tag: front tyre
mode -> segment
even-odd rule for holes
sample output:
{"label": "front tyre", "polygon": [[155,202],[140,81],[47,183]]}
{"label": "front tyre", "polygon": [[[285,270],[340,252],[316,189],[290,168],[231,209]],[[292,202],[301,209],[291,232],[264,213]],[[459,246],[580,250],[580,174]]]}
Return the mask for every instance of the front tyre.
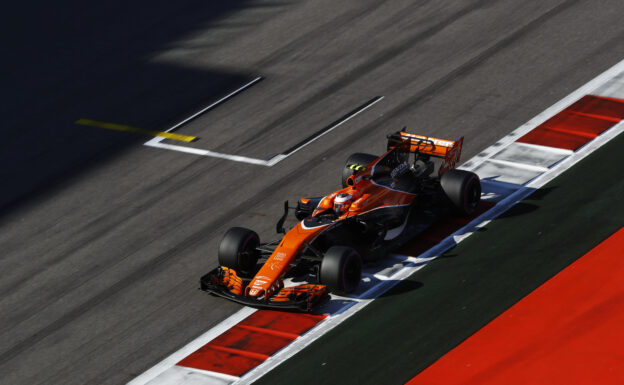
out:
{"label": "front tyre", "polygon": [[253,274],[259,257],[259,251],[256,249],[259,244],[259,236],[254,231],[240,227],[232,227],[224,235],[219,246],[218,253],[219,265],[234,269],[238,273],[245,275]]}
{"label": "front tyre", "polygon": [[479,205],[481,196],[481,186],[479,177],[475,173],[463,170],[452,169],[445,172],[440,179],[440,183],[443,191],[450,202],[455,212],[464,216],[469,216],[473,214]]}
{"label": "front tyre", "polygon": [[330,292],[346,294],[354,292],[357,288],[361,279],[362,267],[362,260],[360,255],[352,248],[343,246],[332,246],[326,252],[322,260],[320,270],[320,282],[325,285]]}

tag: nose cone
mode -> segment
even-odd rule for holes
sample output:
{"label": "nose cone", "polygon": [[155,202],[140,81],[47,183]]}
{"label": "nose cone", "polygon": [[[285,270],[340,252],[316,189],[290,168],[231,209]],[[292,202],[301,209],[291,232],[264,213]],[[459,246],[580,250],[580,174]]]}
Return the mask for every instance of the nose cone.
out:
{"label": "nose cone", "polygon": [[247,296],[252,297],[257,297],[264,291],[261,289],[250,288],[248,291]]}
{"label": "nose cone", "polygon": [[261,276],[259,277],[255,277],[246,288],[246,295],[248,296],[257,298],[266,293],[271,285],[271,280],[266,277]]}

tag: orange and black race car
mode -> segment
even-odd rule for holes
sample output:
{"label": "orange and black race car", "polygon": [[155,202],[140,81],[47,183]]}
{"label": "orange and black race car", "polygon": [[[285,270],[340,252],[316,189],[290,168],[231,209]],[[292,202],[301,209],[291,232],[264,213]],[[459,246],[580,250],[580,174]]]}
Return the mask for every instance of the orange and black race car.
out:
{"label": "orange and black race car", "polygon": [[[355,291],[360,281],[363,263],[381,258],[425,229],[442,216],[451,212],[456,215],[467,216],[474,212],[480,201],[481,187],[479,177],[471,172],[454,169],[460,158],[463,140],[450,141],[408,133],[402,130],[388,136],[387,151],[381,156],[359,153],[350,155],[342,172],[342,188],[324,197],[299,199],[294,215],[300,222],[287,232],[282,228],[289,209],[286,201],[284,214],[277,224],[277,232],[284,234],[278,241],[262,244],[254,231],[239,227],[230,228],[225,234],[218,249],[219,267],[203,276],[200,281],[202,290],[243,304],[260,307],[309,310],[330,292],[345,294]],[[307,283],[296,286],[284,286],[284,278],[303,276]]]}

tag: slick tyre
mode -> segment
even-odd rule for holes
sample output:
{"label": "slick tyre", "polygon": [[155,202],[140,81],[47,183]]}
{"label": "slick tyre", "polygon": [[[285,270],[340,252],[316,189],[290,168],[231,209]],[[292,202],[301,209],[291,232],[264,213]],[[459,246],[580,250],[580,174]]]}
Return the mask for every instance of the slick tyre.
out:
{"label": "slick tyre", "polygon": [[357,165],[366,166],[378,158],[376,155],[369,154],[363,153],[355,153],[350,155],[345,164],[342,171],[342,186],[343,188],[347,187],[347,180],[355,171],[348,167],[352,165]]}
{"label": "slick tyre", "polygon": [[325,285],[330,292],[346,294],[354,292],[357,288],[361,278],[362,268],[362,260],[359,254],[352,248],[341,246],[332,246],[327,251],[322,259],[320,271],[320,282]]}
{"label": "slick tyre", "polygon": [[441,186],[444,193],[448,199],[454,211],[458,214],[464,216],[468,216],[474,213],[479,204],[481,195],[481,187],[479,177],[474,173],[463,170],[452,169],[443,174],[440,181]]}
{"label": "slick tyre", "polygon": [[259,236],[254,231],[240,227],[232,227],[224,235],[220,243],[218,251],[218,260],[220,265],[234,269],[238,273],[244,275],[249,275],[254,273],[259,256],[258,250],[256,249],[259,244]]}

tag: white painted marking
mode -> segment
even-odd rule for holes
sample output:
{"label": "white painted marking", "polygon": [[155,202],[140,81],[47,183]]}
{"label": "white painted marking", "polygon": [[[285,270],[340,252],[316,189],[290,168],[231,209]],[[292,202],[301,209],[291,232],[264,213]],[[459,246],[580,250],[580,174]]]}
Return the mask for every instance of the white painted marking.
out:
{"label": "white painted marking", "polygon": [[482,200],[486,200],[492,202],[498,202],[514,192],[520,188],[520,186],[515,184],[506,183],[494,180],[488,179],[481,179],[482,195]]}
{"label": "white painted marking", "polygon": [[252,158],[243,156],[220,153],[212,151],[177,145],[161,143],[158,141],[155,142],[152,140],[145,143],[146,146],[165,149],[198,155],[211,157],[252,164],[266,166],[268,165],[268,161],[260,159]]}
{"label": "white painted marking", "polygon": [[312,139],[286,154],[285,153],[286,157],[291,155],[303,148],[312,143],[321,137],[329,133],[338,127],[350,120],[379,102],[384,99],[384,96],[380,96],[380,97],[369,104],[356,111],[349,115],[345,117],[341,120],[322,133]]}
{"label": "white painted marking", "polygon": [[533,145],[529,144],[514,142],[504,149],[494,155],[491,159],[501,160],[528,165],[541,167],[546,169],[551,167],[574,152],[570,150],[555,151],[561,149],[554,149],[550,147]]}
{"label": "white painted marking", "polygon": [[277,154],[279,155],[276,155],[269,160],[268,160],[266,165],[269,167],[270,167],[278,163],[284,159],[288,157],[288,155],[281,154]]}
{"label": "white painted marking", "polygon": [[[190,147],[162,143],[160,142],[166,138],[156,137],[145,143],[145,146],[164,149],[197,155],[218,158],[238,162],[271,167],[295,153],[353,118],[371,107],[383,99],[385,97],[381,96],[369,104],[354,112],[333,125],[327,130],[286,154],[279,154],[274,156],[268,160],[236,155],[222,153]],[[190,117],[170,128],[167,132],[179,127],[196,116],[211,108],[215,105],[238,93],[262,78],[258,78],[250,83],[242,87]]]}
{"label": "white painted marking", "polygon": [[[267,165],[267,161],[243,156],[233,155],[206,150],[183,146],[161,143],[166,138],[156,137],[144,143],[145,146],[170,150],[197,155],[219,158],[241,162],[260,165]],[[182,126],[200,115],[224,102],[255,84],[263,79],[262,77],[258,77],[233,91],[194,114],[177,123],[163,132],[170,132]]]}
{"label": "white painted marking", "polygon": [[165,132],[169,132],[174,130],[180,127],[198,116],[211,109],[231,98],[239,93],[252,86],[264,78],[258,77],[251,81],[235,90],[218,100],[209,105],[203,109],[183,120],[165,131]]}
{"label": "white painted marking", "polygon": [[374,277],[380,280],[386,280],[390,279],[391,276],[405,267],[409,262],[406,261],[405,263],[396,263],[385,268],[374,274]]}
{"label": "white painted marking", "polygon": [[545,167],[528,164],[519,162],[500,159],[493,157],[489,159],[489,162],[496,163],[501,165],[508,166],[514,168],[519,168],[523,169],[542,173],[548,171],[548,167]]}
{"label": "white painted marking", "polygon": [[481,179],[488,179],[519,185],[524,185],[542,173],[544,172],[540,170],[525,169],[526,168],[508,164],[508,163],[501,164],[501,162],[494,162],[491,158],[486,161],[481,163],[479,166],[472,170],[473,171],[478,174]]}
{"label": "white painted marking", "polygon": [[[344,300],[343,306],[334,309],[329,317],[305,334],[236,381],[235,384],[248,384],[256,380],[295,354],[369,304],[377,297],[417,271],[441,254],[463,240],[517,203],[548,182],[624,131],[624,123],[620,122],[574,153],[564,154],[569,156],[525,185],[518,187],[495,181],[484,180],[483,185],[493,187],[500,187],[500,191],[507,191],[508,195],[499,197],[500,201],[495,206],[418,257],[391,254],[392,264],[396,264],[396,259],[403,259],[406,263],[404,267],[391,273],[386,279],[381,279],[366,273],[365,279],[377,283],[360,294],[356,298],[332,296],[332,300]],[[624,72],[624,60],[614,66],[561,100],[478,155],[466,162],[461,168],[474,171],[502,149],[507,147],[520,137],[580,98]],[[237,315],[246,309],[251,315],[256,309],[244,308],[199,338],[201,342],[195,340],[130,383],[134,385],[144,384],[166,370],[170,366],[174,364],[241,320]],[[207,341],[204,336],[208,334],[212,336]],[[171,382],[157,382],[161,384],[171,384]],[[152,375],[144,377],[148,372]],[[213,329],[219,332],[212,333]]]}
{"label": "white painted marking", "polygon": [[597,88],[594,92],[594,95],[616,98],[620,99],[624,99],[624,73],[621,73],[613,78],[612,80],[602,86]]}
{"label": "white painted marking", "polygon": [[574,151],[567,149],[558,148],[529,143],[513,142],[510,146],[524,147],[528,149],[532,149],[540,153],[543,152],[562,155],[571,155]]}
{"label": "white painted marking", "polygon": [[238,379],[238,377],[231,376],[220,373],[206,371],[179,366],[172,366],[147,383],[147,385],[153,385],[166,383],[171,384],[202,385],[227,385],[232,383]]}

